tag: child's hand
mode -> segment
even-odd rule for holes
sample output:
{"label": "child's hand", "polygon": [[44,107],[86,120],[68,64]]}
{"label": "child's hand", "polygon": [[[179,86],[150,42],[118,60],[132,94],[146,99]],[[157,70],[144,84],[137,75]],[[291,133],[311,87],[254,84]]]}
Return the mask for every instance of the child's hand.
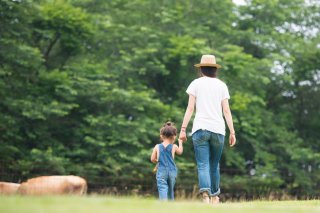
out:
{"label": "child's hand", "polygon": [[153,173],[156,173],[158,169],[158,165],[157,163],[153,170]]}
{"label": "child's hand", "polygon": [[183,143],[184,141],[180,139],[178,139],[178,141],[179,145],[175,145],[175,152],[179,155],[181,155],[183,152]]}

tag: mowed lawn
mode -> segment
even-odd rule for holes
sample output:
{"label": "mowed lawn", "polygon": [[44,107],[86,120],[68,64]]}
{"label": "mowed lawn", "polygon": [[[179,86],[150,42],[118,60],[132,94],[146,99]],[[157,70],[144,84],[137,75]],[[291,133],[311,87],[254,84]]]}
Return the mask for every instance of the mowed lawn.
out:
{"label": "mowed lawn", "polygon": [[259,201],[223,203],[216,206],[206,205],[196,201],[186,201],[164,202],[160,202],[155,199],[149,199],[128,197],[122,198],[116,198],[101,196],[73,197],[62,196],[60,197],[31,197],[9,196],[10,197],[0,196],[0,213],[68,213],[80,213],[84,212],[91,213],[139,213],[143,212],[158,213],[178,212],[189,213],[214,212],[221,213],[278,213],[276,212],[286,213],[284,212],[293,213],[303,212],[310,213],[320,213],[320,200],[298,201]]}

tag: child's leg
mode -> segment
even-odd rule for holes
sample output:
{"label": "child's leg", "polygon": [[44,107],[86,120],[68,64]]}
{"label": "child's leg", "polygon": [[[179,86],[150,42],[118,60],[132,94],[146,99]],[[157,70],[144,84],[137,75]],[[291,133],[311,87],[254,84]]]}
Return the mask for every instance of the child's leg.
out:
{"label": "child's leg", "polygon": [[173,174],[169,174],[168,183],[168,199],[170,200],[174,200],[174,188],[176,180],[176,173],[171,173]]}
{"label": "child's leg", "polygon": [[168,187],[167,178],[163,177],[157,177],[157,186],[159,194],[159,199],[162,200],[167,200],[168,198]]}

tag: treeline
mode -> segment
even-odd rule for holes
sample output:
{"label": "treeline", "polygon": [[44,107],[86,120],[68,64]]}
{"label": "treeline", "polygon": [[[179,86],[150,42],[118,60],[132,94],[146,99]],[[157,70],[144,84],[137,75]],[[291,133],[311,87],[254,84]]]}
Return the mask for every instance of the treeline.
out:
{"label": "treeline", "polygon": [[[159,140],[159,128],[164,121],[171,120],[180,126],[187,103],[186,87],[198,75],[192,64],[198,63],[202,54],[214,53],[222,66],[219,77],[228,84],[231,96],[231,108],[233,113],[238,142],[233,150],[226,145],[221,165],[223,193],[229,193],[230,197],[241,194],[266,196],[271,193],[314,197],[320,195],[320,119],[320,70],[320,34],[320,6],[317,1],[291,0],[251,0],[242,6],[237,6],[230,1],[208,0],[176,0],[114,0],[110,1],[88,0],[0,0],[0,178],[7,181],[19,181],[39,175],[60,174],[73,174],[85,177],[92,186],[129,186],[134,190],[146,190],[152,182],[152,165],[149,160],[151,149]],[[183,157],[177,158],[179,170],[178,188],[191,192],[197,183],[192,144],[189,136]]]}

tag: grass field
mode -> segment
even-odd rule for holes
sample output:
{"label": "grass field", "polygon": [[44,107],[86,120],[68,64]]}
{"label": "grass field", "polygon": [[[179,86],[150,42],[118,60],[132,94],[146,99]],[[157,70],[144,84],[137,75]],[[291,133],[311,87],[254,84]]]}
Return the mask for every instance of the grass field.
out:
{"label": "grass field", "polygon": [[296,213],[300,212],[313,213],[320,212],[320,200],[298,201],[264,201],[244,202],[222,203],[216,206],[206,205],[196,201],[186,201],[164,202],[160,202],[154,199],[133,198],[129,197],[121,198],[116,198],[100,196],[76,197],[25,197],[13,196],[11,197],[0,197],[0,213],[62,213],[80,213],[84,212],[91,213],[111,213],[115,212],[120,213],[139,213],[143,212],[158,213],[178,212],[191,213],[210,212],[227,213],[282,213],[286,212],[291,213]]}

